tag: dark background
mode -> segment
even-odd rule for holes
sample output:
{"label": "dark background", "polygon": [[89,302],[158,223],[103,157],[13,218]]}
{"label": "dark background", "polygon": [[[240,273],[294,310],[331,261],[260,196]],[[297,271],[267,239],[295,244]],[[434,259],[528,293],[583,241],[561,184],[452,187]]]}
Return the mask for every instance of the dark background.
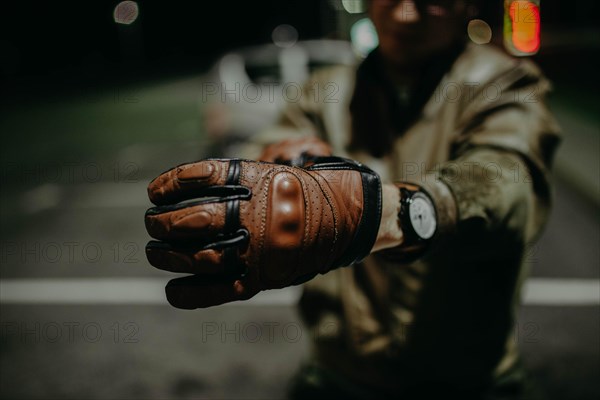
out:
{"label": "dark background", "polygon": [[[329,0],[251,1],[178,1],[164,2],[140,2],[141,13],[134,25],[126,26],[114,23],[112,13],[117,1],[79,2],[13,2],[3,5],[0,48],[3,84],[13,88],[32,80],[41,85],[50,78],[60,78],[58,86],[73,85],[110,78],[136,79],[150,75],[196,71],[206,69],[217,57],[228,50],[243,46],[270,42],[273,28],[285,22],[297,28],[301,39],[338,36],[333,23],[334,11],[328,4]],[[581,70],[590,71],[598,64],[598,49],[590,47],[589,29],[600,24],[600,3],[592,0],[575,0],[571,1],[542,1],[541,14],[544,33],[552,32],[568,40],[551,49],[547,48],[535,58],[544,64],[545,69],[568,75]],[[495,29],[500,29],[502,20],[502,1],[484,1],[481,14]],[[133,56],[122,50],[121,39],[132,36],[140,47]],[[549,59],[557,50],[574,58],[555,63],[556,59]]]}
{"label": "dark background", "polygon": [[[293,1],[272,1],[194,1],[140,2],[140,16],[134,24],[128,26],[115,24],[113,20],[113,9],[118,2],[51,2],[27,3],[11,2],[3,7],[2,34],[3,83],[14,89],[20,85],[34,83],[44,86],[51,84],[71,87],[86,83],[115,78],[126,80],[162,75],[166,73],[197,72],[206,69],[221,54],[236,47],[271,42],[271,31],[279,24],[287,23],[297,27],[301,39],[317,38],[327,34],[321,20],[327,9],[325,2],[317,0]],[[134,39],[138,47],[133,55],[122,48],[121,40]],[[60,79],[60,82],[48,82],[49,79]]]}

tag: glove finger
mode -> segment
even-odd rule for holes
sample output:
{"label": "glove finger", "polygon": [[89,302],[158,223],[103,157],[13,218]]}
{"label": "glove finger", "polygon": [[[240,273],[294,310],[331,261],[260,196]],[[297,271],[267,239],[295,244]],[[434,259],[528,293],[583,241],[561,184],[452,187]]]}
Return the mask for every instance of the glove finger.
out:
{"label": "glove finger", "polygon": [[[150,200],[156,205],[173,204],[185,200],[199,197],[216,196],[223,195],[214,188],[224,185],[235,185],[238,183],[240,171],[240,160],[227,160],[211,159],[193,163],[181,165],[162,174],[153,180],[148,187],[148,195]],[[213,190],[206,190],[212,188]]]}
{"label": "glove finger", "polygon": [[257,286],[243,279],[227,279],[215,277],[208,277],[193,275],[171,280],[165,288],[167,299],[172,306],[183,309],[189,309],[204,308],[239,300],[246,300],[258,293]]}
{"label": "glove finger", "polygon": [[174,272],[213,275],[222,273],[221,263],[223,251],[215,249],[202,250],[197,252],[191,251],[179,251],[154,245],[150,242],[146,248],[146,255],[150,264],[159,269]]}
{"label": "glove finger", "polygon": [[167,271],[208,275],[218,275],[229,276],[230,278],[243,276],[246,272],[246,267],[239,261],[238,254],[238,246],[242,246],[246,242],[247,236],[243,234],[238,234],[215,243],[211,243],[199,248],[194,249],[190,248],[178,248],[164,242],[150,241],[146,247],[146,255],[150,264],[159,269]]}
{"label": "glove finger", "polygon": [[147,211],[145,217],[145,223],[147,231],[151,237],[159,240],[172,241],[192,240],[207,241],[215,238],[217,234],[222,233],[225,227],[226,207],[226,203],[219,203],[209,200],[201,200],[196,202],[184,203],[171,206],[161,206],[152,208]]}

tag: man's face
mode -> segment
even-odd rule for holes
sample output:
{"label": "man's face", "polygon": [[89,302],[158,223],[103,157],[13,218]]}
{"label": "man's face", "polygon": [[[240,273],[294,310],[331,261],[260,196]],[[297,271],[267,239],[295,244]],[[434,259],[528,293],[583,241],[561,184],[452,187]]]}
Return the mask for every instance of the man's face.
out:
{"label": "man's face", "polygon": [[378,34],[381,53],[389,61],[401,67],[417,67],[431,57],[460,40],[463,35],[464,24],[466,12],[465,2],[460,0],[369,0],[369,15],[374,24]]}

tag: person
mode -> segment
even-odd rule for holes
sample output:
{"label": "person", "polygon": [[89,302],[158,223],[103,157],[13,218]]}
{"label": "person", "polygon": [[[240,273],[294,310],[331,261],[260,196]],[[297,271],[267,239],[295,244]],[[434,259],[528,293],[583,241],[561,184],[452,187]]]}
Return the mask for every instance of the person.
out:
{"label": "person", "polygon": [[[310,361],[300,370],[290,387],[290,398],[428,398],[442,395],[460,398],[530,398],[532,392],[518,352],[514,323],[522,283],[527,274],[526,248],[537,238],[548,216],[551,203],[550,171],[553,155],[560,141],[559,129],[543,101],[551,86],[532,61],[512,58],[493,46],[467,43],[464,35],[470,2],[455,0],[370,0],[368,12],[379,36],[379,46],[356,68],[341,66],[318,71],[311,77],[300,100],[289,104],[277,125],[258,135],[245,153],[246,159],[210,159],[173,168],[150,183],[149,198],[157,205],[146,213],[146,227],[153,238],[146,250],[150,264],[162,269],[195,274],[170,281],[166,289],[168,301],[176,307],[193,309],[249,298],[263,290],[304,283],[299,308],[314,341]],[[335,101],[317,101],[314,91],[333,83],[337,89]]]}

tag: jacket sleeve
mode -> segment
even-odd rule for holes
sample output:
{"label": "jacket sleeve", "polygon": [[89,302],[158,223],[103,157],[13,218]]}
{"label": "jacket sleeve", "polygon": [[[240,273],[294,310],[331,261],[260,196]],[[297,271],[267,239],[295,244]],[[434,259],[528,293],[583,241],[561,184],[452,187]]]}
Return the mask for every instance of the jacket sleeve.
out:
{"label": "jacket sleeve", "polygon": [[550,207],[550,172],[553,155],[560,140],[558,126],[543,102],[550,88],[549,83],[532,63],[525,61],[497,77],[493,80],[498,96],[492,101],[471,102],[465,106],[456,128],[459,134],[452,148],[450,160],[429,173],[422,185],[432,196],[438,212],[440,234],[455,232],[467,235],[483,235],[500,231],[526,242],[534,240],[547,218]]}

